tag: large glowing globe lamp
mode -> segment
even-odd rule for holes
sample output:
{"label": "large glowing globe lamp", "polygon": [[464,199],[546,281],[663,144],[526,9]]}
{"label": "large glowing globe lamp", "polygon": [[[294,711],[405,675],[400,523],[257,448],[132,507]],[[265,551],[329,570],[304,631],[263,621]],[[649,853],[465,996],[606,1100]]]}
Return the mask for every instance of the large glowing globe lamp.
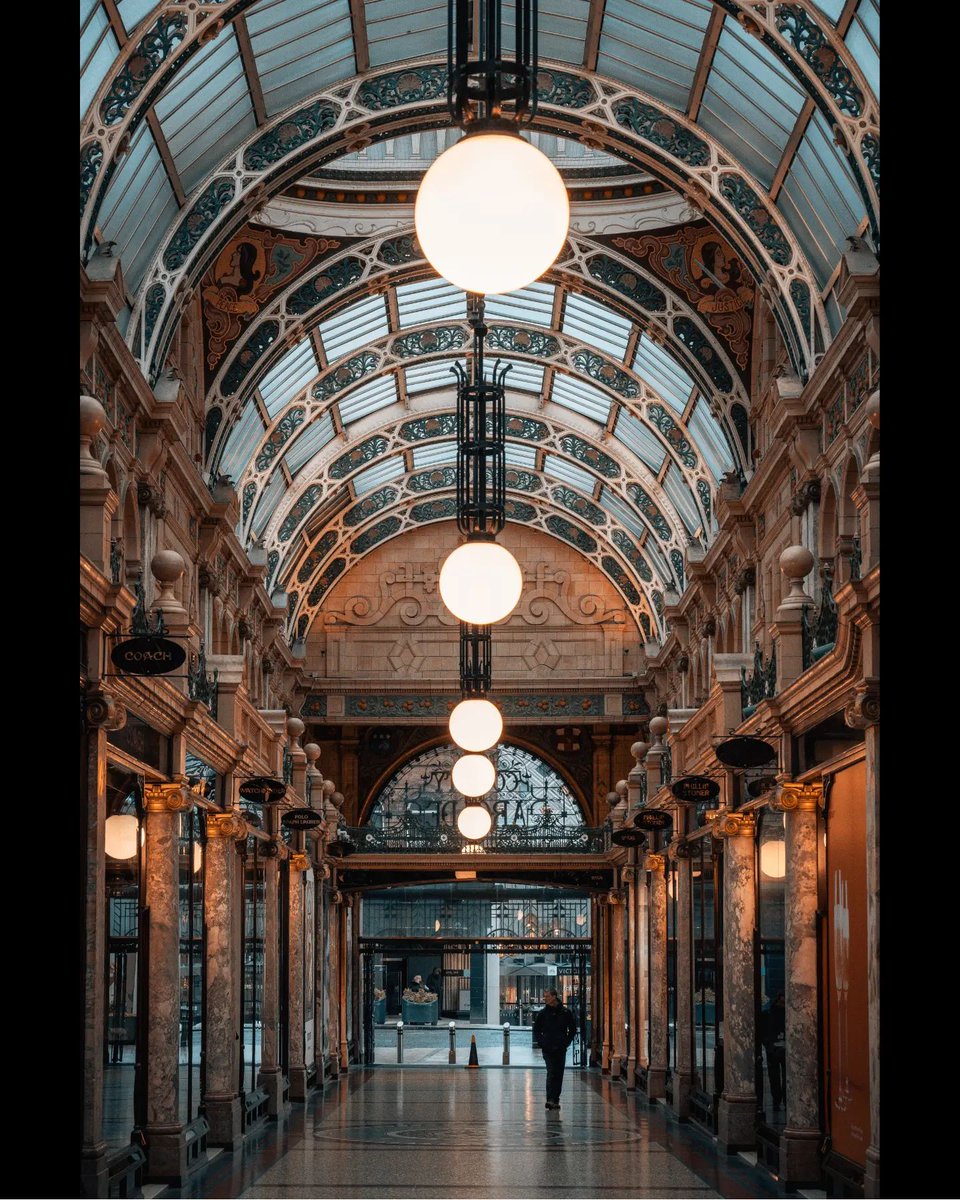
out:
{"label": "large glowing globe lamp", "polygon": [[476,625],[488,625],[506,618],[517,605],[522,591],[522,572],[513,555],[503,547],[492,541],[475,541],[465,543],[452,552],[443,563],[439,578],[439,589],[442,600],[451,613],[460,620]]}
{"label": "large glowing globe lamp", "polygon": [[501,713],[493,703],[484,699],[467,699],[460,702],[454,709],[450,716],[449,727],[452,739],[461,749],[471,752],[481,752],[489,749],[497,743],[503,731],[503,721]]}
{"label": "large glowing globe lamp", "polygon": [[481,797],[493,788],[496,778],[496,771],[492,762],[481,754],[467,754],[458,759],[452,768],[452,782],[457,791],[468,797]]}
{"label": "large glowing globe lamp", "polygon": [[114,859],[125,860],[133,858],[137,852],[137,844],[138,822],[136,816],[125,814],[117,814],[109,817],[105,824],[105,849],[106,855]]}
{"label": "large glowing globe lamp", "polygon": [[778,879],[784,878],[786,873],[785,856],[785,843],[781,840],[775,840],[764,843],[760,850],[760,865],[762,874],[769,878]]}
{"label": "large glowing globe lamp", "polygon": [[443,278],[469,293],[498,294],[519,290],[540,277],[552,264],[562,248],[569,226],[569,201],[565,185],[555,166],[541,151],[514,133],[478,133],[469,135],[440,155],[428,170],[419,189],[415,207],[415,230],[425,257]]}
{"label": "large glowing globe lamp", "polygon": [[468,803],[457,816],[457,826],[460,833],[469,840],[480,840],[488,834],[492,825],[492,817],[486,806],[480,803]]}

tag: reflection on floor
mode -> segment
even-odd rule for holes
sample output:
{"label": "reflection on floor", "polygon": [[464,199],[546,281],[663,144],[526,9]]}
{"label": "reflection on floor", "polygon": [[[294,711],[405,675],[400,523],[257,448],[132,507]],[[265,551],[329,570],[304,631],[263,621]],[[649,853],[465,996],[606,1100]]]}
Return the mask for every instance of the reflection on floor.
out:
{"label": "reflection on floor", "polygon": [[640,1097],[592,1071],[567,1070],[559,1112],[544,1110],[543,1072],[531,1070],[403,1069],[354,1068],[294,1112],[286,1124],[256,1131],[236,1154],[222,1154],[183,1190],[165,1189],[159,1196],[288,1200],[360,1198],[518,1198],[570,1200],[575,1197],[687,1198],[780,1196],[770,1176],[736,1158],[724,1158],[706,1134],[678,1124]]}

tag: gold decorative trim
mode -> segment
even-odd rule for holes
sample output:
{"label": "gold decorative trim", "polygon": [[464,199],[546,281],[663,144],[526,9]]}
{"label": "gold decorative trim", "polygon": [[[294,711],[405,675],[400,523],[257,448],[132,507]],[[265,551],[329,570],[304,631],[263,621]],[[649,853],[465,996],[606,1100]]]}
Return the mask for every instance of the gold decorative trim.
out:
{"label": "gold decorative trim", "polygon": [[713,825],[713,835],[717,838],[731,838],[739,836],[754,838],[756,830],[756,818],[752,812],[724,814],[716,819]]}
{"label": "gold decorative trim", "polygon": [[243,817],[233,812],[213,812],[207,811],[205,815],[206,821],[206,834],[208,838],[227,838],[239,841],[245,839],[247,835],[247,823]]}
{"label": "gold decorative trim", "polygon": [[144,805],[147,812],[173,812],[188,811],[193,808],[195,798],[188,785],[184,782],[144,783]]}
{"label": "gold decorative trim", "polygon": [[776,811],[815,811],[823,807],[824,799],[822,782],[799,783],[785,781],[778,784],[775,797],[771,800],[770,807]]}
{"label": "gold decorative trim", "polygon": [[666,859],[663,854],[658,854],[650,853],[644,856],[644,868],[649,871],[665,872]]}
{"label": "gold decorative trim", "polygon": [[289,869],[292,871],[305,871],[309,869],[311,865],[309,857],[304,853],[292,853],[289,857]]}

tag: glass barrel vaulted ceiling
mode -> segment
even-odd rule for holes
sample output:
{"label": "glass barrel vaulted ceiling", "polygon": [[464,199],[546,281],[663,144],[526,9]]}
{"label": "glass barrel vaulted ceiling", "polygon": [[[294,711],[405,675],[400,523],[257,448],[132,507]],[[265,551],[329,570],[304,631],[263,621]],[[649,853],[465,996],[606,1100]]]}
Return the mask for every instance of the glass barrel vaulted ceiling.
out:
{"label": "glass barrel vaulted ceiling", "polygon": [[[784,315],[777,318],[802,376],[844,319],[834,290],[848,236],[878,237],[878,6],[875,0],[772,5],[761,15],[745,4],[681,0],[540,0],[540,57],[552,86],[536,136],[574,188],[595,181],[591,200],[622,211],[624,231],[642,209],[640,179],[696,206],[686,216],[714,221],[754,275],[778,277]],[[236,229],[247,184],[260,204],[352,179],[409,188],[410,232],[416,180],[455,135],[439,104],[418,111],[413,132],[398,119],[330,150],[322,141],[324,113],[337,111],[337,88],[360,76],[374,83],[350,94],[381,103],[412,59],[421,86],[446,52],[446,4],[401,5],[400,0],[264,0],[220,5],[81,0],[81,235],[85,256],[108,240],[122,261],[129,304],[120,321],[151,378],[176,325],[178,285],[197,282]],[[696,300],[635,269],[626,287],[623,255],[589,239],[581,224],[555,271],[523,292],[488,300],[488,321],[502,330],[499,352],[509,363],[511,501],[605,565],[638,614],[656,627],[665,589],[683,587],[683,548],[689,541],[709,542],[715,484],[726,470],[749,474],[746,385]],[[271,580],[297,593],[291,617],[315,611],[331,562],[353,561],[376,529],[402,533],[418,506],[440,514],[453,489],[452,364],[466,345],[464,295],[428,275],[416,254],[375,280],[360,246],[361,283],[300,314],[299,328],[261,307],[253,324],[283,329],[275,344],[262,332],[260,360],[226,396],[231,348],[210,388],[207,468],[233,478],[242,496],[241,535],[268,546]],[[593,120],[563,124],[561,107],[581,102],[598,75],[609,80],[585,107]],[[707,160],[732,168],[711,180]],[[297,153],[286,160],[293,127]]]}

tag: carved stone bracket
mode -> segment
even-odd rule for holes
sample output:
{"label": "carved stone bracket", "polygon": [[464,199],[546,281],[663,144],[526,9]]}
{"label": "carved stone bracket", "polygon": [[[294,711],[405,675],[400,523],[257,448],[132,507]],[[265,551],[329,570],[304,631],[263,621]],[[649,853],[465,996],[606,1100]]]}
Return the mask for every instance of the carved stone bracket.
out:
{"label": "carved stone bracket", "polygon": [[814,811],[823,806],[823,786],[821,781],[806,784],[784,781],[778,783],[775,797],[771,799],[770,808],[776,811]]}
{"label": "carved stone bracket", "polygon": [[185,780],[168,783],[145,783],[144,788],[144,804],[147,812],[166,812],[189,811],[193,807],[195,798]]}
{"label": "carved stone bracket", "polygon": [[821,495],[821,481],[816,478],[807,481],[800,486],[793,495],[791,502],[791,511],[798,516],[802,515],[811,502],[819,502]]}
{"label": "carved stone bracket", "polygon": [[245,840],[247,833],[247,822],[238,814],[233,812],[217,813],[208,811],[205,815],[206,819],[206,831],[207,837],[231,838],[238,841]]}
{"label": "carved stone bracket", "polygon": [[139,505],[148,507],[155,517],[159,519],[165,517],[166,509],[162,491],[158,485],[141,479],[137,486],[137,496]]}
{"label": "carved stone bracket", "polygon": [[756,818],[752,812],[742,813],[726,813],[717,818],[713,824],[712,833],[715,838],[730,838],[740,836],[754,838],[756,830]]}
{"label": "carved stone bracket", "polygon": [[125,707],[110,694],[97,685],[89,690],[85,698],[84,717],[88,728],[103,728],[108,731],[120,730],[125,725],[127,715]]}
{"label": "carved stone bracket", "polygon": [[734,590],[737,595],[742,595],[748,586],[754,585],[756,580],[756,570],[754,564],[748,564],[740,569],[736,575],[734,583]]}
{"label": "carved stone bracket", "polygon": [[644,857],[644,868],[648,871],[665,871],[666,861],[665,855],[661,854],[648,853]]}
{"label": "carved stone bracket", "polygon": [[667,848],[667,854],[670,860],[674,862],[690,859],[691,855],[691,849],[688,843],[681,839],[674,839],[669,844]]}
{"label": "carved stone bracket", "polygon": [[855,690],[853,698],[844,711],[844,718],[848,728],[863,729],[880,722],[880,710],[879,681],[872,680],[858,685]]}

